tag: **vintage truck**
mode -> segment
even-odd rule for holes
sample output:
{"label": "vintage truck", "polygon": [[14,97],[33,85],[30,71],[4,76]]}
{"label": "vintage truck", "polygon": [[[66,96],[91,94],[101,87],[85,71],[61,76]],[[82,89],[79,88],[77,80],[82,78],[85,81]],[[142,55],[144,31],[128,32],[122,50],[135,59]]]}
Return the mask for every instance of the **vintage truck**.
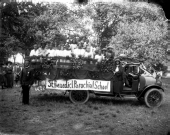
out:
{"label": "vintage truck", "polygon": [[57,57],[26,57],[25,61],[29,61],[29,64],[34,74],[34,84],[32,85],[33,89],[40,91],[51,90],[56,90],[62,91],[66,93],[69,93],[69,97],[72,102],[78,104],[84,104],[89,100],[90,94],[94,94],[97,96],[103,96],[118,97],[122,98],[132,96],[137,98],[141,103],[145,103],[149,107],[159,107],[163,101],[164,95],[164,89],[162,88],[162,84],[160,78],[154,78],[150,72],[146,70],[143,65],[143,61],[132,58],[121,57],[111,60],[105,60],[101,62],[97,62],[96,60],[87,58],[83,58]]}

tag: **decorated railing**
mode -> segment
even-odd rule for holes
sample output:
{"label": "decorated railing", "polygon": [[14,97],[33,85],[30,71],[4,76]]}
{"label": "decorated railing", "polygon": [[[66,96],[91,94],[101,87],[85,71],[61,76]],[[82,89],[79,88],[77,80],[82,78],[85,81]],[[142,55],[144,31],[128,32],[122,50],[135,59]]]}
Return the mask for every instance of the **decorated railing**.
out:
{"label": "decorated railing", "polygon": [[30,64],[33,68],[43,67],[44,68],[48,68],[50,67],[64,69],[79,69],[84,70],[95,71],[97,70],[96,63],[97,65],[97,60],[89,58],[82,58],[66,57],[39,57],[33,56],[35,57],[26,57],[25,60],[28,60]]}
{"label": "decorated railing", "polygon": [[106,59],[99,62],[97,60],[89,58],[85,58],[79,57],[80,58],[70,57],[27,57],[26,56],[25,61],[29,61],[29,67],[31,67],[33,71],[34,84],[33,86],[37,87],[38,90],[40,86],[43,86],[44,90],[48,85],[47,81],[51,84],[48,86],[53,86],[52,88],[56,88],[52,85],[55,80],[72,80],[76,79],[85,80],[91,79],[92,80],[99,80],[117,82],[121,82],[123,81],[124,67],[130,65],[129,72],[136,71],[136,67],[139,67],[142,61],[134,58],[121,57],[113,59]]}
{"label": "decorated railing", "polygon": [[[86,78],[91,79],[95,79],[110,80],[115,78],[115,77],[120,74],[117,72],[116,71],[116,64],[117,66],[115,59],[103,60],[101,62],[97,62],[97,60],[89,58],[85,58],[79,57],[80,58],[70,57],[27,57],[26,56],[25,61],[29,61],[29,66],[33,69],[35,80],[44,80],[48,78],[49,79],[53,80],[62,78],[65,79],[84,79]],[[120,60],[119,63],[118,65],[120,65]]]}

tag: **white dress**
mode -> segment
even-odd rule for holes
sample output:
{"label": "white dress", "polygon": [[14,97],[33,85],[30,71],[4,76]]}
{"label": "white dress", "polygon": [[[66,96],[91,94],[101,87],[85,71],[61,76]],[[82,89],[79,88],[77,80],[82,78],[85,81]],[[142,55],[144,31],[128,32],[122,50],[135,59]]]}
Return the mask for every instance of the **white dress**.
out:
{"label": "white dress", "polygon": [[91,57],[89,58],[93,58],[93,53],[91,52],[85,52],[84,57],[86,58]]}
{"label": "white dress", "polygon": [[55,56],[60,56],[60,50],[55,50],[54,53]]}
{"label": "white dress", "polygon": [[35,50],[34,48],[32,51],[31,49],[30,56],[38,56],[39,54],[39,49]]}
{"label": "white dress", "polygon": [[70,44],[70,47],[72,50],[77,48],[77,44]]}
{"label": "white dress", "polygon": [[63,53],[65,57],[68,57],[66,56],[71,57],[71,50],[64,50],[64,52]]}
{"label": "white dress", "polygon": [[47,52],[47,50],[45,49],[39,49],[39,54],[37,55],[42,56],[46,56]]}
{"label": "white dress", "polygon": [[101,55],[95,55],[95,59],[99,62],[101,62],[103,58],[103,56]]}
{"label": "white dress", "polygon": [[53,49],[48,49],[47,51],[48,57],[54,57],[55,55],[55,50]]}
{"label": "white dress", "polygon": [[74,54],[76,58],[78,58],[80,54],[80,49],[74,49],[73,51],[73,55]]}

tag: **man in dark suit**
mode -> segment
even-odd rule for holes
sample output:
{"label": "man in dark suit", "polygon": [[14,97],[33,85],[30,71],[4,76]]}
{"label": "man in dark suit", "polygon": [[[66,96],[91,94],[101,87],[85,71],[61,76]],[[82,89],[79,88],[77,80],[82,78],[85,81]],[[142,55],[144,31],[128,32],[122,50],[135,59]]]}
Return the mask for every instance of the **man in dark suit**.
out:
{"label": "man in dark suit", "polygon": [[34,83],[34,72],[33,68],[29,66],[29,61],[27,60],[26,59],[24,67],[21,72],[20,83],[21,83],[22,91],[22,103],[25,104],[29,104],[29,93],[31,85]]}

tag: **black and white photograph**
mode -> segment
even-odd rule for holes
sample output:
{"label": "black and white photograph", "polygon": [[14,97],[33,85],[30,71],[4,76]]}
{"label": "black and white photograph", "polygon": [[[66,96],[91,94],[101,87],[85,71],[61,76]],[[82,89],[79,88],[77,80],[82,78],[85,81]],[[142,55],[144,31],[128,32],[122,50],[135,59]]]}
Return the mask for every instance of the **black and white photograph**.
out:
{"label": "black and white photograph", "polygon": [[170,16],[168,12],[169,0],[0,0],[0,135],[170,135]]}

